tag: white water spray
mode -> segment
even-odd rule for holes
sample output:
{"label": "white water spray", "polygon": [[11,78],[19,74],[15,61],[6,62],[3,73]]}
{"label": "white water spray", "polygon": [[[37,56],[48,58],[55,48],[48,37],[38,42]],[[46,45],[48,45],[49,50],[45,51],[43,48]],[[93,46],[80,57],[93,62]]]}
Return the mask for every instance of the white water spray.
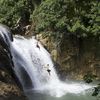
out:
{"label": "white water spray", "polygon": [[[32,38],[27,40],[27,39],[19,37],[15,38],[14,37],[14,42],[12,44],[13,50],[12,48],[12,53],[14,57],[13,61],[14,61],[15,66],[15,70],[17,74],[18,77],[19,75],[19,78],[22,84],[25,84],[23,79],[22,79],[24,76],[22,74],[24,73],[20,72],[21,67],[23,67],[25,69],[29,76],[32,82],[33,87],[31,87],[28,89],[23,85],[24,86],[24,90],[28,92],[28,91],[32,90],[41,93],[45,93],[49,94],[53,96],[59,97],[66,94],[67,93],[78,93],[82,92],[86,89],[90,88],[91,87],[83,84],[75,84],[77,83],[71,84],[66,84],[62,82],[58,79],[58,77],[54,68],[54,65],[51,59],[50,55],[39,42],[32,37]],[[49,63],[49,68],[51,71],[50,76],[49,73],[47,71],[47,66]],[[16,52],[18,53],[17,55],[19,55],[19,58],[16,57]],[[37,41],[40,48],[37,47]]]}
{"label": "white water spray", "polygon": [[[14,41],[9,43],[10,45],[10,50],[12,55],[12,59],[14,64],[14,70],[22,85],[25,92],[32,91],[34,91],[40,93],[44,93],[49,94],[53,96],[60,97],[66,94],[67,93],[79,93],[85,91],[85,90],[90,88],[91,86],[86,85],[77,83],[67,84],[66,82],[66,84],[60,81],[58,77],[54,68],[54,65],[51,59],[50,55],[38,41],[33,38],[35,37],[33,37],[29,39],[25,39],[24,37],[20,36],[15,36],[14,39]],[[47,70],[48,69],[52,70],[51,71],[49,76],[49,74]],[[37,42],[38,44],[39,47],[37,47]],[[11,40],[8,37],[9,41]],[[9,37],[8,35],[5,36]],[[2,31],[1,33],[3,34]],[[50,66],[47,66],[48,65]]]}

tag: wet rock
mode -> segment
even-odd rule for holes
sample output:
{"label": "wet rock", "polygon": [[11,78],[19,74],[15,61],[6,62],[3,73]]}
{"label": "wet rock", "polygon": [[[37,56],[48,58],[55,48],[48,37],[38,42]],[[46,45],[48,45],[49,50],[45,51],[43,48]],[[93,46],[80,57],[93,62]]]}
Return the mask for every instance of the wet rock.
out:
{"label": "wet rock", "polygon": [[27,99],[24,94],[23,90],[20,89],[17,85],[14,79],[12,78],[10,73],[7,72],[9,71],[2,69],[0,69],[0,100],[27,100]]}
{"label": "wet rock", "polygon": [[67,36],[67,35],[63,38],[63,42],[59,45],[56,44],[58,44],[55,40],[54,42],[55,38],[54,40],[51,36],[45,36],[41,33],[36,36],[43,45],[48,49],[49,53],[51,53],[51,56],[56,63],[58,63],[59,66],[56,66],[56,68],[58,75],[62,77],[63,78],[68,78],[79,79],[83,79],[83,76],[89,71],[93,72],[94,75],[95,73],[98,77],[99,80],[100,77],[100,41],[97,41],[94,37],[82,39],[80,39],[74,36],[69,36],[71,35]]}
{"label": "wet rock", "polygon": [[27,100],[27,99],[24,95],[22,91],[20,91],[20,90],[15,84],[11,84],[5,83],[0,81],[0,100]]}
{"label": "wet rock", "polygon": [[[11,67],[12,67],[10,63],[9,57],[7,56],[7,52],[5,51],[1,45],[0,46],[0,100],[27,100],[21,88],[17,87],[20,85],[16,84],[19,82],[15,79],[17,78],[13,75],[15,75],[14,72]],[[15,81],[16,80],[16,83]]]}

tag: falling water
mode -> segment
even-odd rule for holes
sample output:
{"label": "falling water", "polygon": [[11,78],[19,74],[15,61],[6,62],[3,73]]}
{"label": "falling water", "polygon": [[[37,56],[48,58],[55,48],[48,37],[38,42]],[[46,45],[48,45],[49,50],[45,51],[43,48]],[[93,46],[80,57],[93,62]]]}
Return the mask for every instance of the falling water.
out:
{"label": "falling water", "polygon": [[[13,59],[15,66],[15,71],[17,70],[18,77],[19,76],[23,76],[18,74],[23,74],[21,73],[20,72],[21,67],[26,71],[30,78],[34,87],[34,89],[40,88],[44,86],[45,85],[46,85],[55,79],[55,81],[58,81],[58,78],[53,67],[53,65],[50,55],[36,39],[32,38],[28,40],[23,37],[20,37],[18,36],[14,38],[14,42],[12,44],[11,49],[13,57]],[[50,69],[51,70],[51,74],[49,76],[49,72],[48,74],[47,69]],[[37,41],[40,48],[36,47],[37,43]],[[49,65],[49,66],[46,65],[50,64]],[[24,88],[26,88],[25,86]]]}
{"label": "falling water", "polygon": [[[27,92],[31,90],[41,93],[45,93],[49,94],[53,96],[59,97],[67,93],[79,93],[87,89],[91,87],[83,84],[75,84],[77,83],[71,84],[66,84],[60,81],[58,77],[54,68],[54,65],[51,59],[50,55],[38,41],[33,38],[35,37],[29,38],[31,39],[26,39],[23,37],[19,36],[15,36],[14,41],[13,43],[12,41],[12,49],[11,47],[13,57],[14,65],[15,63],[15,67],[14,69],[21,82],[23,85],[24,90]],[[25,73],[24,75],[22,69],[24,69],[24,72],[27,73],[28,77],[28,80],[30,77],[30,84],[27,84],[27,78],[25,81]],[[47,69],[50,69],[51,71],[50,76],[49,73],[47,71]],[[39,46],[38,48],[37,46],[37,42]],[[46,65],[50,64],[49,65],[49,66]]]}
{"label": "falling water", "polygon": [[[5,38],[9,41],[11,56],[12,54],[12,60],[14,64],[14,68],[12,69],[16,72],[15,73],[19,79],[22,85],[25,92],[34,91],[38,93],[47,94],[53,96],[60,97],[66,94],[67,93],[73,93],[75,94],[83,92],[88,89],[92,87],[89,85],[82,84],[78,83],[72,83],[70,84],[61,82],[58,77],[54,68],[54,65],[51,58],[50,54],[44,48],[40,43],[40,42],[33,38],[27,39],[21,36],[14,36],[14,38],[13,43],[11,40],[8,35],[4,36],[3,38],[5,42]],[[8,32],[6,30],[2,30],[0,34],[1,38],[4,33],[4,31],[8,34]],[[47,69],[50,69],[51,71],[52,72],[48,73]],[[37,45],[38,43],[38,47]]]}

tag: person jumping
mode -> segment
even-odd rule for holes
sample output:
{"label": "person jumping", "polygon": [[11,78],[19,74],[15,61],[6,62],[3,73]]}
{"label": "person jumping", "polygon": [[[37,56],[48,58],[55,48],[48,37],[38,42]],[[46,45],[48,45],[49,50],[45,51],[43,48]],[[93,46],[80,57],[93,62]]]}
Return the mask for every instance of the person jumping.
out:
{"label": "person jumping", "polygon": [[49,64],[47,64],[47,71],[50,76],[52,74],[50,73],[51,71],[49,68]]}

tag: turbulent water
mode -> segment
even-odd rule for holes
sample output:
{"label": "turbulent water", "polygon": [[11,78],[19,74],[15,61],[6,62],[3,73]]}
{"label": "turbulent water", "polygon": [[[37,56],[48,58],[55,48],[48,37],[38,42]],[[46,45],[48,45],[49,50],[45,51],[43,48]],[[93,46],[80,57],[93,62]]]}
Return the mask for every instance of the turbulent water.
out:
{"label": "turbulent water", "polygon": [[[33,39],[35,38],[33,37],[30,39],[26,39],[22,37],[18,36],[14,38],[14,42],[12,42],[11,50],[12,52],[13,60],[15,67],[14,69],[22,84],[25,91],[27,92],[32,90],[38,92],[36,93],[41,93],[50,94],[50,95],[59,97],[67,93],[78,93],[82,92],[86,89],[92,87],[84,84],[70,83],[72,84],[66,84],[60,81],[57,76],[55,69],[54,70],[54,65],[51,59],[50,55],[37,40]],[[48,69],[52,70],[51,71],[49,76],[49,74],[47,70]],[[37,41],[39,46],[38,48],[37,46]],[[27,80],[29,80],[29,84],[28,82]],[[49,65],[49,66],[46,65],[50,64]]]}
{"label": "turbulent water", "polygon": [[[6,36],[6,40],[10,41],[9,42],[10,51],[12,56],[12,60],[14,65],[13,71],[14,70],[21,83],[26,94],[32,93],[33,94],[29,97],[35,97],[35,94],[42,95],[46,95],[54,97],[61,97],[67,94],[78,94],[82,93],[82,94],[86,93],[86,91],[92,87],[92,86],[84,84],[78,83],[73,82],[69,83],[66,82],[66,83],[60,81],[58,77],[54,68],[54,64],[53,63],[50,55],[39,42],[33,37],[29,39],[27,39],[21,36],[14,36],[14,40],[12,42],[8,35],[4,36],[3,38],[5,42],[5,38]],[[4,31],[1,31],[1,37],[2,37],[4,33],[8,34],[6,30],[2,30]],[[50,73],[47,71],[48,69],[52,71]],[[49,100],[49,98],[45,100]],[[31,100],[35,100],[35,99],[31,99]],[[36,100],[40,100],[38,99],[36,99]],[[37,97],[39,97],[38,95]],[[42,98],[41,100],[43,100]],[[73,100],[75,100],[74,98]]]}

